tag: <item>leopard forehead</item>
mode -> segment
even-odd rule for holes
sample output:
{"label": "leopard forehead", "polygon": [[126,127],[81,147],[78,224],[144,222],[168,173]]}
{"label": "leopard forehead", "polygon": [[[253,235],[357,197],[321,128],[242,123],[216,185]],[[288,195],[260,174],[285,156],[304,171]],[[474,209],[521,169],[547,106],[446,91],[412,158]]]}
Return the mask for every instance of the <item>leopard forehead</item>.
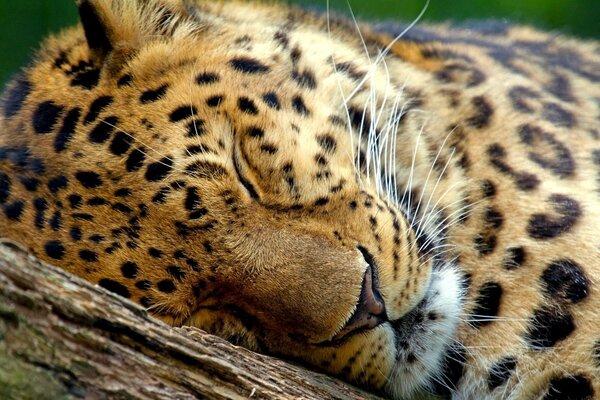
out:
{"label": "leopard forehead", "polygon": [[[91,143],[110,141],[109,151],[116,156],[127,156],[127,171],[133,173],[143,157],[156,162],[160,173],[166,174],[179,169],[196,176],[225,177],[235,169],[244,169],[243,180],[253,196],[258,194],[266,202],[287,206],[295,206],[326,202],[347,187],[355,191],[356,175],[349,132],[358,125],[368,126],[372,123],[362,108],[363,100],[370,90],[381,91],[389,84],[378,72],[374,86],[361,88],[354,105],[344,102],[344,93],[351,93],[368,72],[355,66],[368,60],[358,42],[353,40],[343,45],[323,32],[316,33],[290,23],[288,13],[282,9],[235,3],[220,8],[208,3],[202,6],[210,9],[201,14],[202,7],[184,19],[168,8],[129,10],[115,6],[110,17],[126,19],[129,13],[139,13],[139,32],[131,33],[122,22],[113,28],[112,35],[124,43],[99,64],[95,59],[101,51],[88,52],[79,34],[68,33],[49,42],[36,61],[36,68],[30,71],[28,85],[62,70],[64,80],[35,86],[36,96],[44,98],[32,115],[36,132],[50,131],[69,113],[69,123],[77,124],[80,114]],[[58,154],[71,146],[72,134],[65,133],[54,149]],[[66,87],[80,89],[66,101],[57,98],[55,92]],[[173,148],[168,153],[153,151],[158,145]],[[230,154],[234,154],[235,163],[228,165],[222,161]],[[135,134],[140,131],[146,132],[143,143]],[[165,39],[153,40],[159,32]]]}

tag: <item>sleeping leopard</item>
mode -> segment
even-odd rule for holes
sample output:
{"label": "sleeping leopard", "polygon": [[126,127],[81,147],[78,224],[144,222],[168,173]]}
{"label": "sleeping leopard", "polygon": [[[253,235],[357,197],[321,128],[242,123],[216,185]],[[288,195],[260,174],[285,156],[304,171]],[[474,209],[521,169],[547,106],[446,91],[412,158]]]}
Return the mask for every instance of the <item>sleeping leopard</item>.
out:
{"label": "sleeping leopard", "polygon": [[478,399],[593,399],[600,391],[600,44],[498,22],[430,25],[359,24],[337,16],[262,2],[185,0],[78,0],[81,25],[48,38],[32,60],[6,87],[0,107],[0,235],[22,243],[36,256],[137,303],[168,324],[194,326],[256,351],[293,359],[392,399],[431,398]]}

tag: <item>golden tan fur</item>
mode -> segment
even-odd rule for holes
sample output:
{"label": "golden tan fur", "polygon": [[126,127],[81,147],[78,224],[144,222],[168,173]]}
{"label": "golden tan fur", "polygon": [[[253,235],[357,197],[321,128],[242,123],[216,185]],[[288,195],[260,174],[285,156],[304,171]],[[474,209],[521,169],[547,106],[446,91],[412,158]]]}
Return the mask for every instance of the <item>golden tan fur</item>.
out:
{"label": "golden tan fur", "polygon": [[[277,5],[241,1],[79,1],[83,25],[49,38],[31,64],[6,88],[0,125],[0,235],[25,243],[39,257],[136,301],[167,323],[194,325],[253,349],[299,359],[317,368],[398,399],[431,393],[458,398],[555,398],[565,391],[583,398],[600,393],[600,292],[600,248],[598,243],[600,154],[600,45],[562,38],[523,27],[415,27],[397,40],[395,26],[361,26]],[[338,337],[357,309],[368,271],[385,304],[385,322]]]}

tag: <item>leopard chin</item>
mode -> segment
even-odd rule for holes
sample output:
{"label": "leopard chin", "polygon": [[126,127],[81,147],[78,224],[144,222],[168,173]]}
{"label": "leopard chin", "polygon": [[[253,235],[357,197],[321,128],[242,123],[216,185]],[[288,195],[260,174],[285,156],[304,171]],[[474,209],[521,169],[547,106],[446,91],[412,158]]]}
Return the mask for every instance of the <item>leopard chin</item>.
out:
{"label": "leopard chin", "polygon": [[461,320],[465,292],[464,287],[464,279],[455,264],[446,264],[434,268],[430,284],[422,301],[410,312],[398,320],[391,322],[395,340],[395,362],[384,389],[385,393],[395,399],[404,399],[411,398],[417,393],[434,393],[437,387],[444,382],[446,361],[459,343],[455,340],[457,328]]}

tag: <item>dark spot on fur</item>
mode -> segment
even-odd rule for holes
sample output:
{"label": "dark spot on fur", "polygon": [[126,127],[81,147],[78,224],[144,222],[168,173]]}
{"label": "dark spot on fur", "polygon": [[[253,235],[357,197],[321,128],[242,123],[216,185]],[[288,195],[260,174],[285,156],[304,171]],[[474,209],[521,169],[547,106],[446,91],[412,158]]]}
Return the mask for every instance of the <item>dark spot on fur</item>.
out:
{"label": "dark spot on fur", "polygon": [[481,256],[485,256],[491,254],[495,250],[497,243],[497,237],[493,232],[489,232],[485,231],[475,237],[474,242],[475,247]]}
{"label": "dark spot on fur", "polygon": [[238,57],[240,58],[235,58],[230,61],[231,66],[236,70],[244,73],[251,74],[263,74],[269,71],[271,69],[257,60],[250,58],[242,57]]}
{"label": "dark spot on fur", "polygon": [[311,89],[315,89],[317,85],[316,82],[315,77],[313,72],[308,70],[301,72],[294,70],[292,73],[292,79],[297,82],[299,86],[304,88]]}
{"label": "dark spot on fur", "polygon": [[552,194],[547,202],[552,205],[555,211],[559,216],[557,217],[542,213],[534,214],[530,217],[527,230],[530,236],[535,239],[546,240],[557,237],[564,233],[569,231],[577,222],[582,215],[582,211],[578,202],[565,195],[559,194]]}
{"label": "dark spot on fur", "polygon": [[187,137],[199,137],[203,136],[206,132],[205,127],[205,122],[204,120],[196,119],[192,119],[187,125]]}
{"label": "dark spot on fur", "polygon": [[124,278],[133,279],[137,277],[138,272],[138,268],[137,264],[131,261],[125,261],[121,266],[121,272]]}
{"label": "dark spot on fur", "polygon": [[169,117],[171,122],[175,123],[192,117],[197,114],[197,110],[194,106],[190,105],[186,105],[188,106],[182,106],[172,111]]}
{"label": "dark spot on fur", "polygon": [[570,259],[560,259],[549,264],[542,274],[541,279],[543,283],[545,291],[551,299],[561,298],[576,304],[587,297],[590,283],[580,266]]}
{"label": "dark spot on fur", "polygon": [[238,106],[241,111],[247,114],[254,115],[258,114],[258,110],[253,100],[250,99],[246,97],[240,97],[238,100]]}
{"label": "dark spot on fur", "polygon": [[89,221],[93,221],[94,220],[94,216],[90,214],[86,213],[75,213],[71,214],[72,218],[79,220]]}
{"label": "dark spot on fur", "polygon": [[325,135],[319,135],[316,139],[318,143],[321,147],[327,153],[331,153],[335,152],[337,146],[337,142],[333,136],[328,134],[323,134]]}
{"label": "dark spot on fur", "polygon": [[533,113],[535,110],[529,103],[527,100],[534,100],[540,98],[539,94],[535,91],[527,87],[521,86],[515,86],[510,90],[508,94],[510,98],[512,103],[513,109],[522,113]]}
{"label": "dark spot on fur", "polygon": [[180,282],[184,280],[186,275],[184,271],[182,271],[179,267],[175,266],[170,266],[168,267],[167,268],[167,272],[174,278]]}
{"label": "dark spot on fur", "polygon": [[470,322],[471,326],[477,328],[491,323],[493,318],[497,317],[503,291],[501,286],[495,282],[487,282],[480,287],[478,296],[475,300],[476,305],[472,312]]}
{"label": "dark spot on fur", "polygon": [[474,109],[475,109],[475,113],[466,120],[467,124],[473,127],[478,129],[482,129],[488,126],[493,115],[494,111],[487,100],[482,96],[479,96],[472,98],[471,103]]}
{"label": "dark spot on fur", "polygon": [[594,344],[593,351],[593,355],[596,361],[596,365],[599,369],[600,367],[600,340],[599,340]]}
{"label": "dark spot on fur", "polygon": [[75,241],[80,241],[82,238],[82,232],[80,228],[78,227],[73,227],[69,230],[69,234],[72,240]]}
{"label": "dark spot on fur", "polygon": [[530,191],[536,188],[540,184],[539,180],[535,175],[523,172],[515,171],[506,161],[506,151],[502,145],[495,143],[488,147],[487,153],[490,157],[490,162],[498,171],[515,179],[518,189],[525,191]]}
{"label": "dark spot on fur", "polygon": [[197,188],[193,187],[191,187],[187,189],[187,195],[185,201],[185,208],[188,210],[193,210],[199,205],[200,201],[200,197],[198,194]]}
{"label": "dark spot on fur", "polygon": [[143,165],[145,158],[145,153],[144,149],[140,148],[135,148],[129,155],[126,161],[126,168],[128,172],[133,172],[139,170]]}
{"label": "dark spot on fur", "polygon": [[133,212],[133,210],[128,206],[122,203],[117,202],[112,205],[112,209],[121,213],[125,214],[129,214]]}
{"label": "dark spot on fur", "polygon": [[171,192],[171,188],[167,187],[162,187],[153,197],[151,201],[155,204],[162,204],[166,202],[167,195]]}
{"label": "dark spot on fur", "polygon": [[208,179],[217,178],[227,174],[227,171],[221,166],[215,163],[207,161],[195,161],[186,167],[185,170],[186,174],[197,177],[208,178]]}
{"label": "dark spot on fur", "polygon": [[35,198],[33,202],[34,208],[36,210],[34,222],[35,226],[40,229],[44,228],[46,220],[45,214],[48,208],[48,204],[46,200],[42,198]]}
{"label": "dark spot on fur", "polygon": [[526,259],[526,253],[523,247],[513,247],[507,249],[503,262],[503,267],[508,270],[512,270],[522,266]]}
{"label": "dark spot on fur", "polygon": [[504,220],[502,215],[498,210],[493,207],[488,207],[485,212],[484,219],[487,225],[492,228],[495,229],[500,229],[503,224],[503,220]]}
{"label": "dark spot on fur", "polygon": [[31,91],[31,85],[24,75],[20,75],[13,81],[7,93],[5,102],[3,104],[3,109],[5,117],[9,118],[15,115],[22,109],[23,105]]}
{"label": "dark spot on fur", "polygon": [[56,211],[55,211],[50,221],[50,225],[53,231],[59,231],[62,227],[62,216],[61,212],[58,210]]}
{"label": "dark spot on fur", "polygon": [[136,288],[140,289],[141,290],[146,291],[152,288],[152,285],[150,281],[146,280],[140,280],[142,281],[137,281],[135,284]]}
{"label": "dark spot on fur", "polygon": [[38,105],[38,106],[33,116],[33,125],[34,129],[37,134],[45,134],[50,133],[53,129],[64,109],[63,107],[57,105],[51,101],[47,101]]}
{"label": "dark spot on fur", "polygon": [[10,195],[11,184],[11,180],[9,176],[1,172],[0,173],[0,204],[4,204],[7,200]]}
{"label": "dark spot on fur", "polygon": [[546,87],[547,90],[558,98],[566,102],[574,102],[575,98],[573,95],[571,86],[570,79],[563,75],[554,72],[553,77],[551,81]]}
{"label": "dark spot on fur", "polygon": [[576,122],[574,115],[570,112],[566,110],[558,104],[554,103],[545,103],[543,109],[542,113],[542,117],[547,121],[552,123],[558,127],[564,127],[571,128],[575,126]]}
{"label": "dark spot on fur", "polygon": [[109,147],[110,152],[116,156],[120,156],[126,153],[130,148],[132,142],[132,138],[128,135],[122,132],[115,133],[115,135]]}
{"label": "dark spot on fur", "polygon": [[164,293],[170,293],[174,292],[176,288],[172,280],[170,280],[166,279],[166,280],[159,281],[156,286],[158,290]]}
{"label": "dark spot on fur", "polygon": [[59,176],[49,180],[47,185],[49,189],[52,193],[56,193],[61,190],[66,188],[68,185],[68,179],[64,176]]}
{"label": "dark spot on fur", "polygon": [[95,262],[98,260],[98,256],[95,252],[88,250],[82,250],[79,252],[79,256],[83,261],[90,262]]}
{"label": "dark spot on fur", "polygon": [[261,129],[257,127],[250,127],[247,132],[248,136],[259,139],[264,137],[264,131]]}
{"label": "dark spot on fur", "polygon": [[96,196],[92,198],[87,201],[87,204],[91,206],[101,206],[106,205],[109,203],[104,198]]}
{"label": "dark spot on fur", "polygon": [[[543,168],[549,170],[558,176],[564,178],[573,175],[575,168],[575,163],[570,151],[565,145],[554,137],[554,135],[544,131],[538,127],[528,124],[520,125],[518,130],[522,142],[530,146],[534,151],[529,152],[528,157]],[[554,152],[554,157],[549,156]]]}
{"label": "dark spot on fur", "polygon": [[164,254],[161,250],[154,248],[150,248],[148,252],[150,256],[151,256],[154,258],[161,258]]}
{"label": "dark spot on fur", "polygon": [[60,152],[66,149],[68,144],[72,138],[75,132],[76,126],[80,116],[81,112],[81,108],[75,108],[70,110],[64,120],[63,124],[55,138],[54,147],[56,152]]}
{"label": "dark spot on fur", "polygon": [[76,73],[72,80],[70,81],[71,86],[79,86],[84,88],[90,90],[95,87],[98,83],[100,78],[100,69],[88,69],[90,70],[83,71]]}
{"label": "dark spot on fur", "polygon": [[102,180],[98,174],[94,172],[90,171],[80,171],[75,174],[76,179],[86,188],[91,189],[96,188],[102,185]]}
{"label": "dark spot on fur", "polygon": [[213,150],[204,145],[200,144],[198,145],[193,145],[186,147],[185,152],[188,156],[191,156],[199,154],[210,153],[215,153]]}
{"label": "dark spot on fur", "polygon": [[172,170],[173,162],[170,157],[165,157],[158,161],[148,165],[145,175],[145,179],[151,182],[154,182],[162,180],[166,178]]}
{"label": "dark spot on fur", "polygon": [[150,296],[144,296],[139,299],[139,303],[144,307],[148,309],[152,307],[154,305],[154,301],[152,297]]}
{"label": "dark spot on fur", "polygon": [[206,104],[210,107],[217,107],[221,104],[224,99],[224,96],[220,95],[210,96],[206,101]]}
{"label": "dark spot on fur", "polygon": [[436,379],[433,385],[434,393],[445,398],[450,398],[453,391],[457,389],[458,384],[462,377],[464,372],[464,367],[466,364],[466,351],[464,347],[460,345],[454,345],[448,349],[442,361],[442,369],[439,375],[439,379]]}
{"label": "dark spot on fur", "polygon": [[89,136],[89,141],[93,143],[103,143],[108,140],[111,134],[114,130],[119,121],[118,118],[114,116],[111,116],[99,121],[97,125],[90,131]]}
{"label": "dark spot on fur", "polygon": [[69,194],[68,200],[72,209],[79,209],[81,206],[82,201],[82,197],[79,195],[75,194],[71,194],[70,196]]}
{"label": "dark spot on fur", "polygon": [[41,158],[32,157],[30,148],[24,147],[4,147],[0,146],[0,161],[6,160],[14,164],[15,167],[20,170],[29,171],[39,175],[43,174],[46,168],[44,162]]}
{"label": "dark spot on fur", "polygon": [[10,220],[16,221],[20,221],[22,215],[25,207],[25,203],[21,200],[16,201],[12,203],[4,205],[4,210],[6,217]]}
{"label": "dark spot on fur", "polygon": [[543,307],[534,311],[533,316],[529,324],[529,327],[525,335],[525,339],[534,350],[542,350],[550,348],[560,341],[565,339],[575,330],[575,326],[572,315],[568,311],[564,311],[557,308]]}
{"label": "dark spot on fur", "polygon": [[173,256],[177,259],[183,259],[187,257],[184,251],[182,250],[176,250],[173,254]]}
{"label": "dark spot on fur", "polygon": [[494,197],[496,194],[496,188],[493,182],[489,180],[485,180],[482,185],[482,190],[485,197]]}
{"label": "dark spot on fur", "polygon": [[508,357],[499,361],[492,366],[489,373],[488,380],[488,387],[490,391],[502,385],[507,382],[510,377],[515,369],[517,364],[517,359],[514,357]]}
{"label": "dark spot on fur", "polygon": [[130,293],[127,287],[116,281],[106,278],[102,278],[98,283],[98,285],[104,288],[109,291],[126,298],[130,298]]}
{"label": "dark spot on fur", "polygon": [[361,81],[364,77],[366,73],[359,71],[355,64],[348,62],[341,62],[343,63],[334,64],[337,71],[344,73],[353,79],[357,81]]}
{"label": "dark spot on fur", "polygon": [[302,55],[302,52],[297,46],[293,48],[290,53],[290,58],[293,64],[296,64],[299,60]]}
{"label": "dark spot on fur", "polygon": [[277,153],[277,147],[269,143],[267,143],[260,146],[260,151],[272,155],[276,153]]}
{"label": "dark spot on fur", "polygon": [[212,73],[207,72],[199,74],[196,78],[196,83],[199,85],[206,85],[218,82],[219,81],[219,77],[217,74],[213,73]]}
{"label": "dark spot on fur", "polygon": [[205,208],[201,208],[193,210],[189,213],[188,218],[190,220],[198,219],[203,217],[204,216],[208,213],[208,210]]}
{"label": "dark spot on fur", "polygon": [[[348,114],[350,118],[350,122],[353,128],[358,132],[363,132],[368,129],[372,126],[370,117],[363,110],[359,108],[353,107],[348,107]],[[361,159],[364,159],[363,155],[361,153]]]}
{"label": "dark spot on fur", "polygon": [[142,104],[146,104],[152,102],[158,101],[164,97],[169,87],[167,84],[165,84],[156,89],[152,90],[148,90],[142,93],[140,97],[140,101]]}
{"label": "dark spot on fur", "polygon": [[299,114],[303,116],[306,116],[310,115],[310,112],[306,106],[301,96],[298,95],[293,97],[292,101],[292,105],[295,111]]}
{"label": "dark spot on fur", "polygon": [[60,260],[64,257],[65,253],[65,248],[61,242],[56,240],[54,240],[46,242],[44,246],[45,252],[49,257],[55,259]]}
{"label": "dark spot on fur", "polygon": [[269,92],[264,94],[262,98],[264,103],[269,107],[273,109],[279,110],[280,108],[280,102],[278,97],[276,93],[272,92]]}
{"label": "dark spot on fur", "polygon": [[[20,181],[28,192],[35,192],[40,184],[41,183],[39,179],[31,177],[20,177]],[[0,176],[0,204],[2,204],[1,197],[2,199],[2,180]]]}
{"label": "dark spot on fur", "polygon": [[314,204],[316,206],[323,206],[329,203],[329,199],[325,198],[320,198],[316,200]]}
{"label": "dark spot on fur", "polygon": [[130,86],[131,82],[132,82],[133,78],[131,74],[125,74],[118,79],[117,83],[118,87],[129,86]]}
{"label": "dark spot on fur", "polygon": [[436,78],[442,82],[449,83],[456,83],[465,85],[469,87],[475,87],[482,83],[485,79],[485,75],[479,70],[475,68],[456,63],[453,63],[446,66],[441,70],[436,73]]}
{"label": "dark spot on fur", "polygon": [[94,234],[90,236],[89,239],[91,241],[98,244],[103,242],[105,239],[106,238],[102,235],[98,234]]}
{"label": "dark spot on fur", "polygon": [[581,375],[569,375],[569,376],[553,378],[550,382],[547,393],[542,400],[592,400],[594,397],[594,389],[588,378]]}

